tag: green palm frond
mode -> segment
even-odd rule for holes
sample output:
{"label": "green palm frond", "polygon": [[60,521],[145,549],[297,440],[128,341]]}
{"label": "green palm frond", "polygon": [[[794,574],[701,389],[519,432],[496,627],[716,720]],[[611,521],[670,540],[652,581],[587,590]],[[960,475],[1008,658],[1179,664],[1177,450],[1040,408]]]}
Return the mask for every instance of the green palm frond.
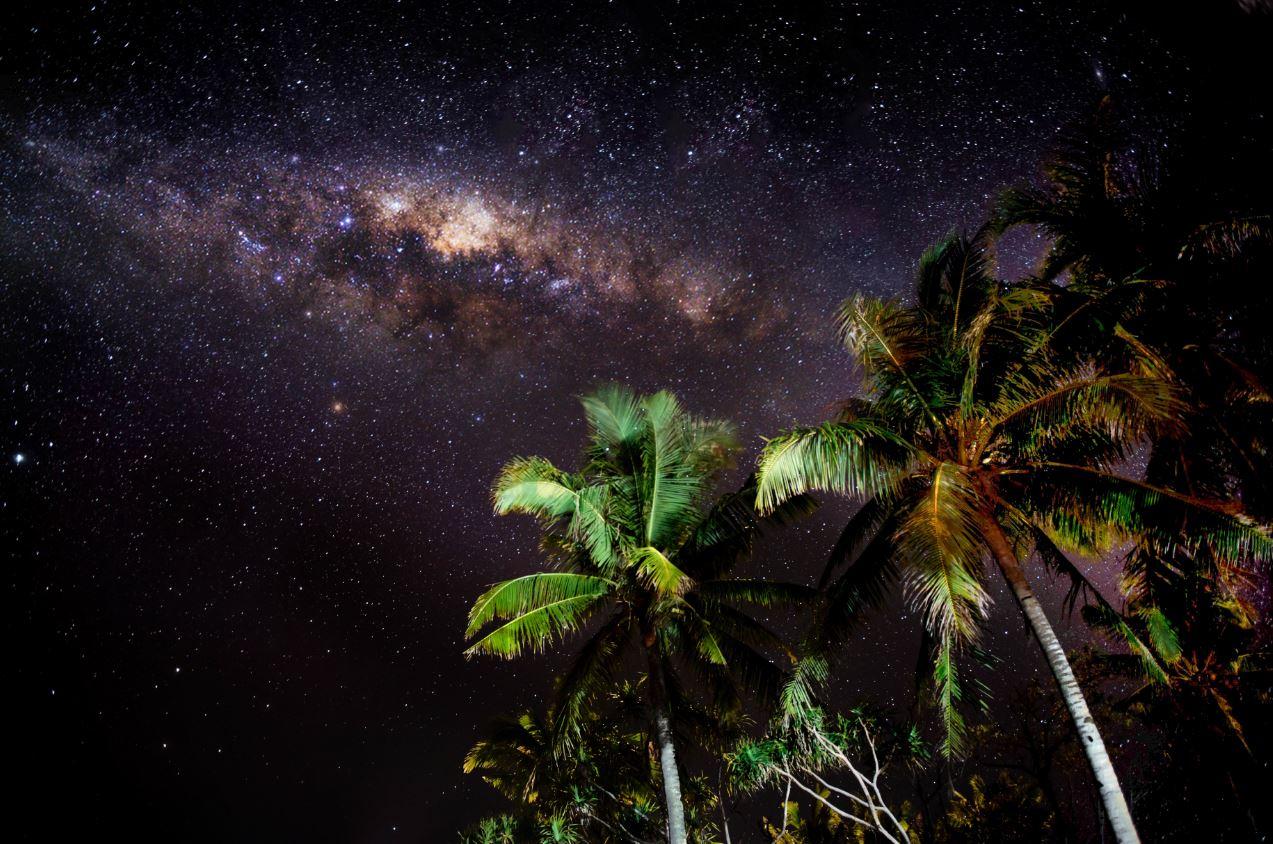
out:
{"label": "green palm frond", "polygon": [[[1130,540],[1156,543],[1161,549],[1186,548],[1193,552],[1204,550],[1218,559],[1252,563],[1273,558],[1273,542],[1266,527],[1247,517],[1234,502],[1195,497],[1088,466],[1047,462],[1032,468],[1019,494],[1020,501],[1063,547],[1089,556],[1102,553],[1118,542]],[[1188,532],[1179,531],[1180,524],[1189,524]]]}
{"label": "green palm frond", "polygon": [[496,512],[501,515],[516,512],[547,519],[554,519],[573,514],[576,506],[578,481],[542,457],[514,458],[502,468],[493,488],[493,498]]}
{"label": "green palm frond", "polygon": [[584,596],[600,596],[614,589],[616,584],[604,578],[569,572],[548,572],[527,575],[500,582],[481,595],[470,610],[465,638],[471,638],[485,625],[495,619],[511,618],[554,602]]}
{"label": "green palm frond", "polygon": [[1105,375],[1088,370],[1063,374],[1048,371],[1047,366],[1022,367],[1000,386],[1000,399],[991,406],[988,427],[992,435],[1007,435],[1023,455],[1031,455],[1064,438],[1074,430],[1102,429],[1117,441],[1129,442],[1170,426],[1178,428],[1182,407],[1179,391],[1171,383],[1158,378],[1128,374]]}
{"label": "green palm frond", "polygon": [[857,419],[851,421],[828,423],[812,428],[797,428],[768,441],[760,457],[758,473],[757,509],[764,513],[770,512],[785,500],[812,490],[825,490],[860,496],[880,495],[894,492],[908,470],[917,450],[891,431],[873,420]]}
{"label": "green palm frond", "polygon": [[797,722],[817,706],[818,691],[826,685],[830,671],[829,659],[825,652],[804,654],[800,659],[784,684],[779,695],[779,708],[782,714],[782,721],[785,726]]}
{"label": "green palm frond", "polygon": [[895,540],[898,553],[908,566],[907,586],[912,602],[923,612],[928,628],[936,634],[966,641],[974,639],[991,601],[981,582],[980,575],[984,546],[977,520],[985,506],[962,468],[950,463],[943,463],[934,470],[929,490],[915,500],[897,530]]}
{"label": "green palm frond", "polygon": [[615,546],[620,539],[608,516],[611,503],[608,488],[597,485],[588,485],[581,479],[563,472],[543,458],[517,458],[504,466],[495,484],[493,494],[497,514],[522,513],[535,516],[548,524],[565,521],[569,534],[584,543],[597,567],[603,571],[613,570]]}
{"label": "green palm frond", "polygon": [[[1064,554],[1047,532],[1036,526],[1030,526],[1034,546],[1040,558],[1050,570],[1069,579],[1070,586],[1062,606],[1069,612],[1081,596],[1087,601],[1080,612],[1089,625],[1106,630],[1124,641],[1140,663],[1145,675],[1154,682],[1165,683],[1169,679],[1161,661],[1173,662],[1179,650],[1170,645],[1172,634],[1160,624],[1158,633],[1164,649],[1159,649],[1150,636],[1150,644],[1128,624],[1123,616]],[[1164,618],[1155,619],[1155,623],[1166,622]]]}
{"label": "green palm frond", "polygon": [[1083,619],[1092,627],[1104,630],[1124,642],[1139,662],[1146,677],[1154,683],[1165,684],[1170,683],[1170,677],[1154,650],[1113,607],[1103,603],[1086,605],[1082,611]]}
{"label": "green palm frond", "polygon": [[528,803],[537,802],[536,778],[542,762],[546,761],[546,739],[549,727],[534,714],[527,712],[513,717],[501,717],[492,724],[485,738],[476,742],[464,757],[462,768],[465,773],[478,773],[481,778],[506,797]]}
{"label": "green palm frond", "polygon": [[593,448],[600,451],[611,450],[618,451],[633,444],[643,425],[640,401],[632,391],[618,385],[609,385],[581,398],[592,439]]}
{"label": "green palm frond", "polygon": [[809,602],[817,595],[816,590],[797,584],[783,583],[753,579],[730,579],[707,582],[700,585],[697,591],[705,600],[752,604],[760,607],[795,606]]}
{"label": "green palm frond", "polygon": [[955,656],[955,646],[950,635],[942,635],[936,650],[933,672],[934,690],[939,714],[942,720],[943,732],[940,747],[942,754],[948,758],[956,758],[962,755],[966,738],[966,725],[959,708],[963,695],[958,674],[958,667]]}
{"label": "green palm frond", "polygon": [[575,630],[585,622],[599,601],[613,590],[614,584],[606,579],[564,572],[524,576],[498,584],[478,599],[470,618],[468,638],[472,638],[487,620],[510,619],[473,643],[465,652],[468,657],[482,652],[513,659],[528,650],[542,652],[550,643]]}
{"label": "green palm frond", "polygon": [[658,549],[652,546],[645,546],[632,551],[631,562],[641,580],[660,595],[681,595],[694,585],[692,578],[673,563]]}
{"label": "green palm frond", "polygon": [[1156,654],[1165,662],[1169,664],[1176,662],[1183,656],[1178,633],[1168,617],[1159,607],[1145,606],[1136,610],[1136,616],[1144,626]]}
{"label": "green palm frond", "polygon": [[642,437],[644,477],[641,491],[644,508],[644,544],[662,546],[676,541],[681,530],[698,517],[697,505],[704,488],[705,474],[694,469],[690,463],[691,447],[687,421],[677,399],[666,391],[643,398],[641,403],[649,433]]}

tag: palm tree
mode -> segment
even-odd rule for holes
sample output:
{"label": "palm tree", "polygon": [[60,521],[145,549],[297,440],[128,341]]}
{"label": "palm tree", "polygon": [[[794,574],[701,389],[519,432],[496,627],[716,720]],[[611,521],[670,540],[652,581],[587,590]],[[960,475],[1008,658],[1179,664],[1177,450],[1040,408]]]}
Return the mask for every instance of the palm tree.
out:
{"label": "palm tree", "polygon": [[[1099,356],[1116,365],[1135,341],[1156,358],[1155,369],[1178,384],[1188,405],[1183,427],[1157,432],[1151,443],[1143,479],[1200,497],[1236,497],[1263,521],[1273,517],[1273,462],[1267,434],[1273,427],[1273,353],[1265,323],[1271,301],[1266,281],[1273,266],[1273,195],[1243,162],[1257,160],[1267,145],[1240,131],[1216,131],[1212,120],[1168,137],[1165,152],[1146,154],[1155,146],[1122,127],[1108,99],[1087,121],[1071,130],[1045,165],[1043,184],[1013,188],[1000,197],[993,225],[997,231],[1018,225],[1038,225],[1052,240],[1040,272],[1047,278],[1067,273],[1066,282],[1048,287],[1055,327],[1048,342],[1056,356]],[[1176,540],[1193,529],[1188,515],[1166,513],[1147,516],[1161,526],[1176,518],[1176,531],[1134,541],[1126,556],[1124,586],[1129,604],[1122,613],[1100,600],[1085,609],[1085,617],[1131,644],[1136,660],[1122,662],[1143,673],[1150,683],[1129,700],[1140,710],[1154,713],[1167,740],[1189,750],[1171,756],[1204,792],[1226,781],[1233,784],[1247,757],[1238,706],[1242,688],[1258,685],[1259,655],[1250,651],[1247,562]],[[1200,759],[1237,743],[1240,757],[1207,766]],[[1247,813],[1261,812],[1257,801]]]}
{"label": "palm tree", "polygon": [[[1092,361],[1060,362],[1051,355],[1042,326],[1047,298],[1034,284],[1004,290],[992,277],[985,231],[972,238],[950,237],[922,258],[915,307],[854,296],[839,311],[839,333],[865,376],[866,397],[847,401],[836,418],[815,427],[795,428],[768,442],[759,461],[758,508],[764,511],[808,490],[833,490],[866,499],[837,544],[826,578],[827,606],[821,614],[822,644],[827,647],[864,606],[880,602],[888,583],[901,574],[933,640],[935,690],[946,727],[945,753],[958,753],[963,730],[956,660],[959,649],[977,641],[989,603],[982,562],[987,555],[996,563],[1037,639],[1081,739],[1112,826],[1120,843],[1139,840],[1106,748],[1067,658],[1022,568],[1034,550],[1042,563],[1078,571],[1065,551],[1095,558],[1117,542],[1156,534],[1156,525],[1145,514],[1190,513],[1191,534],[1179,540],[1233,557],[1267,551],[1268,537],[1230,504],[1192,496],[1123,476],[1119,470],[1147,434],[1173,425],[1181,409],[1176,389],[1142,360],[1126,371],[1105,371]],[[817,653],[786,693],[787,706],[807,704],[808,684],[825,674],[825,654]],[[842,563],[851,563],[846,572],[832,577]]]}
{"label": "palm tree", "polygon": [[1240,162],[1262,160],[1265,148],[1237,133],[1215,137],[1210,128],[1176,131],[1160,143],[1149,142],[1140,123],[1129,128],[1109,97],[1089,117],[1069,128],[1044,165],[1043,182],[1010,188],[998,198],[990,227],[997,233],[1018,226],[1035,226],[1050,239],[1039,271],[1043,281],[1066,280],[1049,288],[1058,312],[1064,312],[1064,329],[1050,340],[1056,354],[1076,350],[1082,356],[1120,355],[1128,346],[1113,335],[1117,326],[1151,348],[1187,392],[1191,412],[1185,438],[1165,437],[1157,442],[1147,477],[1203,495],[1236,481],[1251,512],[1273,515],[1267,436],[1273,417],[1268,383],[1273,377],[1273,352],[1264,318],[1273,303],[1266,280],[1273,269],[1273,195]]}
{"label": "palm tree", "polygon": [[[741,717],[743,689],[763,694],[780,686],[783,673],[762,651],[789,653],[778,637],[735,605],[769,606],[806,597],[810,589],[729,577],[731,569],[750,549],[763,524],[753,509],[755,482],[711,505],[709,495],[739,449],[729,425],[690,416],[669,392],[640,397],[621,387],[600,389],[582,400],[589,431],[580,471],[567,473],[541,457],[514,459],[504,467],[493,489],[496,513],[529,513],[542,521],[549,569],[498,583],[477,599],[470,613],[467,637],[476,639],[465,653],[517,657],[528,651],[541,651],[599,616],[603,617],[561,680],[556,697],[554,747],[567,747],[578,738],[591,699],[610,682],[630,651],[643,655],[648,702],[663,784],[669,841],[684,844],[686,829],[672,713],[687,698],[675,661],[689,665],[712,695],[716,718]],[[770,510],[769,521],[778,523],[811,510],[811,500],[799,495]]]}
{"label": "palm tree", "polygon": [[[652,742],[640,684],[622,683],[590,706],[586,715],[588,725],[566,754],[553,746],[554,718],[551,710],[543,714],[528,712],[495,720],[484,737],[474,744],[464,759],[464,772],[476,775],[514,804],[514,815],[525,828],[536,830],[554,822],[578,831],[588,840],[623,841],[629,844],[646,844],[663,836],[657,763],[649,751]],[[688,833],[696,840],[710,840],[717,831],[716,816],[721,808],[719,790],[703,776],[688,778],[684,793]],[[706,713],[675,708],[671,719],[701,721]],[[721,737],[721,741],[735,741],[734,737]]]}

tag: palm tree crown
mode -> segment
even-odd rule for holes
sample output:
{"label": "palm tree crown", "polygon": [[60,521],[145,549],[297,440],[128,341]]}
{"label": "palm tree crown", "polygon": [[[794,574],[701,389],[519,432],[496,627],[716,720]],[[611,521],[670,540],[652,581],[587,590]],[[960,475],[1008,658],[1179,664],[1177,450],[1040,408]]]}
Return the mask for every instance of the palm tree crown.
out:
{"label": "palm tree crown", "polygon": [[[470,654],[490,653],[508,658],[543,649],[600,616],[604,617],[561,680],[556,699],[554,744],[569,746],[584,723],[587,705],[611,680],[628,653],[644,651],[666,789],[679,789],[672,739],[671,714],[686,696],[673,659],[692,667],[711,694],[718,717],[741,714],[743,692],[778,688],[783,674],[765,653],[787,649],[765,626],[737,608],[738,604],[768,605],[802,599],[809,589],[729,577],[734,564],[749,551],[763,524],[753,509],[755,483],[713,502],[709,499],[723,471],[731,466],[738,447],[728,424],[690,416],[669,392],[641,397],[618,387],[601,390],[582,399],[589,430],[580,471],[567,473],[542,458],[518,458],[506,464],[493,489],[496,513],[526,513],[541,519],[548,570],[497,583],[477,599],[469,615]],[[799,495],[769,514],[777,522],[808,511],[813,504]],[[667,793],[671,839],[684,840],[683,817],[678,831],[679,794]]]}
{"label": "palm tree crown", "polygon": [[[989,604],[982,561],[988,556],[999,564],[1042,642],[1056,640],[1031,594],[1018,561],[1034,550],[1045,563],[1082,577],[1065,551],[1097,558],[1115,543],[1154,534],[1164,511],[1189,512],[1193,530],[1188,541],[1231,558],[1267,548],[1267,536],[1228,504],[1195,498],[1119,474],[1149,433],[1175,425],[1181,409],[1177,388],[1155,371],[1153,358],[1132,353],[1133,365],[1124,371],[1107,372],[1094,361],[1056,358],[1049,349],[1049,295],[1037,284],[1004,289],[993,279],[985,232],[972,238],[950,237],[922,258],[915,307],[858,297],[846,301],[838,317],[841,336],[866,377],[866,397],[846,402],[837,417],[817,427],[796,428],[768,442],[759,463],[758,506],[762,511],[814,488],[844,492],[867,500],[840,540],[827,570],[827,603],[820,626],[822,646],[830,644],[863,606],[880,601],[885,584],[901,574],[935,642],[935,684],[946,727],[945,751],[957,753],[964,728],[957,707],[961,694],[954,663],[960,648],[977,640]],[[1063,688],[1073,680],[1059,645],[1048,658]],[[815,680],[826,671],[818,653],[808,673]],[[792,684],[788,697],[808,694],[799,684]]]}

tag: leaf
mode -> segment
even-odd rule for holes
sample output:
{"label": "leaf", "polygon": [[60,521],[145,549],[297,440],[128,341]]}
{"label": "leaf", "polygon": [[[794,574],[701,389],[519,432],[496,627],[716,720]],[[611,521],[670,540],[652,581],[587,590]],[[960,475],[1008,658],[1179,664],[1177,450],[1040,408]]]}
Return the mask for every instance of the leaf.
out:
{"label": "leaf", "polygon": [[757,496],[757,509],[766,514],[791,497],[813,490],[823,490],[866,496],[889,493],[895,490],[915,456],[915,450],[895,434],[872,420],[856,419],[850,421],[826,423],[814,428],[796,428],[767,442],[759,461]]}
{"label": "leaf", "polygon": [[1146,677],[1153,682],[1166,685],[1170,683],[1170,677],[1151,648],[1113,607],[1106,603],[1085,606],[1082,611],[1083,618],[1089,625],[1105,630],[1118,636],[1127,644],[1133,655],[1137,658]]}
{"label": "leaf", "polygon": [[1136,615],[1144,624],[1151,643],[1155,651],[1160,658],[1169,664],[1179,661],[1183,657],[1177,633],[1170,621],[1160,608],[1152,606],[1146,606],[1136,610]]}
{"label": "leaf", "polygon": [[520,577],[497,584],[479,598],[470,614],[470,622],[466,637],[471,638],[489,620],[511,618],[466,649],[465,654],[489,653],[508,658],[519,656],[526,650],[542,651],[548,643],[578,628],[586,618],[594,604],[614,588],[614,584],[602,578],[570,573],[543,573]]}
{"label": "leaf", "polygon": [[573,747],[580,733],[585,719],[589,713],[588,706],[598,693],[611,683],[623,648],[631,639],[633,624],[631,615],[620,611],[607,622],[591,637],[572,662],[570,667],[561,677],[556,696],[553,746],[559,758]]}
{"label": "leaf", "polygon": [[908,569],[906,583],[912,602],[923,611],[927,627],[936,634],[966,641],[974,640],[991,601],[979,578],[984,547],[976,517],[984,505],[961,468],[951,463],[942,463],[935,469],[927,493],[917,498],[896,531],[895,541],[898,552]]}
{"label": "leaf", "polygon": [[609,385],[601,388],[581,399],[596,448],[618,450],[633,443],[643,424],[639,400],[632,391],[618,385]]}
{"label": "leaf", "polygon": [[958,708],[963,697],[958,677],[958,670],[954,655],[954,644],[949,634],[941,638],[936,650],[933,673],[934,689],[943,726],[943,736],[940,747],[942,754],[948,758],[956,758],[962,755],[966,736],[966,724]]}
{"label": "leaf", "polygon": [[644,398],[642,404],[648,426],[648,434],[643,440],[643,467],[648,479],[643,485],[645,507],[644,544],[654,546],[673,543],[679,530],[697,517],[696,504],[706,479],[703,473],[694,471],[687,458],[686,419],[675,397],[665,391]]}
{"label": "leaf", "polygon": [[661,595],[682,595],[693,585],[692,579],[674,564],[658,549],[651,546],[644,546],[633,551],[632,563],[636,568],[639,578]]}
{"label": "leaf", "polygon": [[533,515],[550,524],[565,520],[570,537],[583,542],[597,568],[608,573],[614,566],[614,547],[618,539],[615,528],[608,521],[606,512],[609,502],[608,490],[602,486],[589,486],[580,479],[564,473],[543,458],[516,458],[504,466],[496,482],[493,494],[496,512],[501,515],[516,512]]}
{"label": "leaf", "polygon": [[495,619],[513,617],[556,601],[583,596],[600,596],[612,590],[615,584],[604,578],[568,572],[549,572],[526,575],[497,583],[476,600],[469,614],[466,637],[470,638],[488,622]]}
{"label": "leaf", "polygon": [[814,589],[801,585],[749,579],[731,579],[702,583],[697,590],[699,595],[706,600],[740,602],[768,608],[778,606],[790,606],[806,603],[815,597],[817,593]]}

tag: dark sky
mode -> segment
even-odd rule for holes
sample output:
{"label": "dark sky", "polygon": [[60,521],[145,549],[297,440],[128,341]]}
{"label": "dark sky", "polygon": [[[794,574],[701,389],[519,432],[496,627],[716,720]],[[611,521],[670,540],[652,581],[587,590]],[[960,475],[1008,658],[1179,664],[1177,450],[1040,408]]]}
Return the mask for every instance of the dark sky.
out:
{"label": "dark sky", "polygon": [[[694,411],[736,420],[749,450],[787,423],[812,420],[856,387],[850,364],[829,340],[832,309],[851,291],[904,294],[921,249],[950,229],[977,225],[996,190],[1033,174],[1059,129],[1109,93],[1123,101],[1184,110],[1216,76],[1213,59],[1248,22],[1237,5],[1196,3],[1167,15],[1138,4],[1058,3],[462,3],[143,4],[100,2],[19,4],[0,26],[0,258],[3,546],[11,772],[20,776],[6,820],[28,839],[62,840],[115,830],[144,841],[436,841],[495,805],[483,785],[459,775],[461,755],[492,715],[533,704],[549,688],[552,661],[463,661],[463,613],[483,586],[536,564],[533,527],[491,515],[487,488],[502,461],[535,452],[569,464],[583,432],[575,396],[604,380],[677,391]],[[906,692],[915,619],[879,623],[861,636],[852,694],[891,701]],[[765,555],[769,573],[805,580],[817,569],[843,507],[833,507]],[[1004,273],[1021,272],[1041,245],[1025,235],[1004,248]],[[1019,640],[1019,621],[1000,604],[994,627]],[[1005,677],[1037,676],[1042,665],[1026,664]]]}

